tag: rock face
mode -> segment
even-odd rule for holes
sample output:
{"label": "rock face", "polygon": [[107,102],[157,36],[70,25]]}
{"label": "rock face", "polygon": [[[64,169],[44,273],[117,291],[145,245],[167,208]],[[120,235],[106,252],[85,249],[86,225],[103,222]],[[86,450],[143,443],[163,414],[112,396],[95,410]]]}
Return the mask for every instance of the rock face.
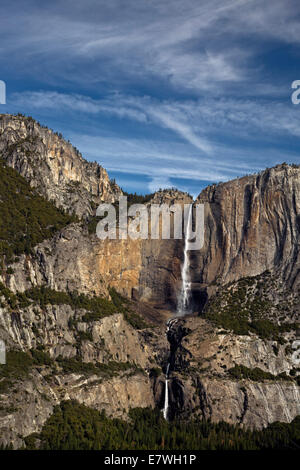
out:
{"label": "rock face", "polygon": [[135,407],[154,407],[154,402],[150,380],[139,371],[133,374],[124,373],[112,378],[103,380],[96,376],[84,377],[80,374],[65,374],[61,376],[57,374],[52,381],[43,375],[43,371],[33,373],[25,380],[14,386],[14,399],[6,395],[1,395],[1,411],[0,415],[1,443],[5,445],[13,444],[15,448],[19,448],[24,444],[21,436],[26,436],[34,432],[39,432],[43,424],[52,413],[55,405],[59,404],[62,400],[75,399],[81,403],[99,410],[105,410],[108,416],[126,418],[129,409]]}
{"label": "rock face", "polygon": [[300,167],[283,164],[274,168],[268,169],[257,175],[248,176],[222,184],[211,186],[202,191],[196,201],[205,203],[205,243],[203,249],[194,256],[193,265],[193,278],[195,282],[206,285],[216,282],[223,284],[247,276],[254,276],[268,270],[277,270],[288,284],[295,290],[299,288],[300,282],[299,269],[300,263],[299,254],[300,232]]}
{"label": "rock face", "polygon": [[70,212],[74,212],[80,217],[93,214],[94,208],[98,206],[101,201],[115,201],[121,192],[120,188],[110,180],[105,169],[96,163],[91,163],[84,160],[78,150],[63,139],[61,135],[56,134],[47,128],[41,126],[33,119],[22,116],[0,115],[0,155],[6,160],[7,164],[15,169],[30,182],[31,186],[37,188],[40,194],[53,201],[58,207],[62,207]]}
{"label": "rock face", "polygon": [[72,224],[55,235],[53,239],[44,241],[35,248],[32,255],[22,255],[17,262],[12,264],[13,273],[6,277],[7,284],[12,291],[23,291],[33,286],[46,285],[52,289],[59,290],[73,291],[77,290],[81,292],[99,295],[107,295],[107,286],[110,280],[105,278],[106,272],[104,267],[100,268],[99,263],[99,249],[103,255],[101,243],[95,236],[93,240],[88,234],[86,229],[84,231],[81,224]]}
{"label": "rock face", "polygon": [[[180,267],[183,256],[183,240],[134,240],[129,237],[124,240],[99,240],[95,233],[89,233],[86,224],[79,223],[70,225],[59,232],[50,240],[46,240],[38,245],[34,250],[33,254],[20,256],[18,261],[11,265],[13,273],[9,275],[4,274],[0,278],[13,291],[23,291],[37,285],[46,285],[53,289],[60,290],[77,291],[98,295],[108,295],[108,287],[114,287],[122,294],[130,298],[134,297],[144,301],[148,301],[161,306],[175,307],[180,280]],[[186,203],[190,202],[190,198],[185,198]]]}
{"label": "rock face", "polygon": [[[171,364],[169,380],[170,418],[179,417],[186,419],[196,415],[215,421],[223,420],[251,427],[262,427],[276,420],[288,422],[300,413],[299,390],[296,379],[298,372],[293,361],[291,345],[297,339],[295,325],[299,318],[299,288],[300,276],[299,243],[300,221],[299,217],[300,168],[284,164],[260,173],[208,188],[201,192],[196,202],[205,203],[205,243],[201,251],[190,252],[190,269],[195,313],[202,315],[207,301],[219,296],[241,279],[270,271],[270,281],[255,280],[257,292],[261,292],[263,283],[267,290],[264,306],[267,312],[264,318],[280,327],[286,321],[292,328],[283,332],[281,340],[259,337],[253,330],[243,336],[228,329],[218,328],[211,319],[195,316],[178,319],[165,336],[165,320],[174,315],[180,283],[184,240],[117,240],[99,240],[89,227],[97,205],[102,201],[115,202],[121,193],[120,187],[110,181],[103,167],[84,160],[78,152],[60,136],[26,117],[0,115],[0,153],[7,163],[21,174],[45,197],[70,212],[75,211],[80,220],[57,232],[51,240],[45,240],[34,248],[31,253],[22,255],[7,267],[4,262],[0,277],[0,339],[4,340],[8,351],[44,351],[52,360],[32,365],[23,377],[12,377],[8,389],[2,387],[6,379],[0,378],[0,416],[1,442],[21,446],[23,437],[40,430],[56,404],[65,399],[73,398],[98,409],[105,409],[108,415],[126,418],[129,408],[140,406],[163,407],[166,365]],[[140,324],[130,321],[122,309],[103,318],[85,319],[86,310],[62,303],[42,305],[37,302],[15,306],[12,296],[43,285],[55,291],[75,292],[109,298],[112,287],[130,300],[130,308],[155,325]],[[192,201],[190,195],[174,190],[158,191],[149,204],[187,204]],[[246,367],[248,371],[260,370],[259,379],[237,377],[230,371],[238,365]],[[256,296],[253,285],[248,286],[252,299],[246,307],[251,310]],[[218,314],[225,305],[220,304]]]}
{"label": "rock face", "polygon": [[12,291],[23,291],[37,285],[46,285],[52,289],[72,291],[76,290],[85,293],[107,296],[109,286],[114,287],[122,294],[130,298],[135,297],[143,301],[148,301],[160,305],[175,305],[180,275],[180,267],[182,256],[182,240],[133,240],[129,238],[125,240],[99,240],[95,234],[91,234],[79,224],[72,224],[56,234],[52,240],[46,240],[35,248],[33,254],[20,256],[18,261],[11,265],[13,273],[8,275],[4,273],[0,274],[0,280],[6,283]]}
{"label": "rock face", "polygon": [[[291,352],[287,354],[284,346],[279,346],[278,351],[274,352],[274,342],[263,340],[254,335],[246,336],[238,336],[231,333],[225,333],[214,328],[204,320],[199,318],[177,319],[168,330],[168,337],[170,344],[170,355],[167,360],[171,363],[169,378],[169,401],[170,407],[169,414],[170,418],[178,417],[186,419],[190,416],[197,416],[217,422],[223,420],[232,423],[239,423],[252,428],[261,428],[274,421],[289,422],[300,413],[300,389],[294,381],[279,375],[295,368]],[[252,370],[258,368],[279,377],[277,380],[267,378],[256,381],[240,378],[234,378],[227,372],[237,364],[241,364]],[[154,386],[156,400],[162,407],[164,392],[164,379],[160,376]]]}
{"label": "rock face", "polygon": [[[142,241],[141,246],[141,266],[139,278],[138,293],[138,297],[142,300],[149,301],[161,307],[166,306],[172,309],[176,309],[178,291],[180,290],[181,264],[183,261],[183,253],[184,239],[174,239],[174,217],[170,216],[170,229],[171,239],[166,240],[162,239],[160,231],[160,240],[155,240],[151,239]],[[149,203],[154,204],[165,205],[170,207],[176,204],[180,205],[183,211],[184,204],[190,204],[193,202],[191,196],[177,190],[169,189],[171,190],[158,191],[153,197]]]}
{"label": "rock face", "polygon": [[[14,272],[19,273],[17,279],[12,278],[9,282],[10,288],[20,290],[27,288],[29,284],[28,279],[34,284],[45,283],[51,287],[93,292],[100,294],[105,293],[107,284],[118,288],[119,292],[131,297],[134,291],[139,298],[161,304],[167,303],[175,306],[182,254],[182,240],[165,241],[157,240],[129,240],[119,241],[111,240],[101,241],[95,236],[85,236],[80,227],[69,227],[49,243],[45,243],[36,250],[36,256],[32,259],[22,259],[20,266],[14,266]],[[42,126],[32,119],[22,116],[0,115],[0,153],[7,163],[29,181],[31,186],[36,188],[40,194],[53,201],[56,205],[85,218],[95,214],[96,207],[102,202],[116,202],[122,193],[117,184],[110,181],[105,169],[95,163],[86,162],[75,148],[61,136]],[[151,203],[168,205],[190,203],[192,199],[185,193],[175,190],[168,190],[155,193]],[[26,276],[19,275],[26,269]]]}
{"label": "rock face", "polygon": [[[73,399],[100,410],[104,409],[109,416],[125,418],[130,408],[137,407],[155,407],[154,399],[149,371],[155,361],[154,345],[161,344],[161,336],[154,332],[145,330],[141,332],[133,328],[124,318],[122,314],[115,314],[96,321],[88,322],[82,320],[85,310],[75,309],[67,305],[47,306],[43,308],[33,305],[13,313],[6,307],[0,309],[0,323],[1,337],[5,342],[8,350],[36,351],[40,348],[47,351],[54,363],[46,363],[31,369],[20,377],[16,377],[7,390],[0,390],[1,403],[0,416],[1,442],[5,444],[13,443],[16,448],[22,445],[21,436],[25,436],[39,430],[47,418],[51,415],[54,406],[63,400]],[[60,367],[62,360],[68,361],[80,357],[80,364],[105,364],[112,369],[97,372],[93,370],[72,371],[72,363],[67,362],[69,370]],[[127,365],[120,370],[112,368],[119,364]],[[144,342],[147,335],[151,335],[151,341]]]}

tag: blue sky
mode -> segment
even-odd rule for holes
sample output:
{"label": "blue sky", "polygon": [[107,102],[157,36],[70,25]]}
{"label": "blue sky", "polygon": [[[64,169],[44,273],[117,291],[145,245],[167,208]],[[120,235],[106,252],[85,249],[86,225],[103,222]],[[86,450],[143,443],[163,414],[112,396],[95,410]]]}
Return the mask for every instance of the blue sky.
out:
{"label": "blue sky", "polygon": [[7,85],[7,105],[0,105],[0,112],[21,113],[29,115],[62,134],[80,150],[86,159],[99,161],[125,190],[144,193],[173,185],[197,195],[204,186],[258,171],[285,161],[300,164],[300,107],[291,103],[291,83],[300,78],[300,3],[295,0],[204,0],[109,0],[53,1],[48,4],[38,1],[7,2],[2,0],[0,56],[1,62],[0,77]]}

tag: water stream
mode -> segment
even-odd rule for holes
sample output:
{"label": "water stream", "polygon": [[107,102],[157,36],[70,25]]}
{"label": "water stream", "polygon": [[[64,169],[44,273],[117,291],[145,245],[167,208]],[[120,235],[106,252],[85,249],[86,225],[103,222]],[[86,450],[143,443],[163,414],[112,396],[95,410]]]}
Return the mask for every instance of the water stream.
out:
{"label": "water stream", "polygon": [[170,364],[168,362],[165,378],[166,376],[165,385],[165,400],[164,404],[163,415],[165,420],[168,420],[168,409],[169,405],[168,401],[168,377]]}
{"label": "water stream", "polygon": [[184,256],[183,265],[182,263],[181,270],[182,284],[178,299],[177,312],[177,316],[183,316],[189,313],[189,305],[191,290],[191,285],[189,269],[189,257],[188,253],[189,241],[192,225],[192,205],[191,203],[189,210],[188,216],[185,233]]}
{"label": "water stream", "polygon": [[[189,210],[186,227],[185,233],[184,254],[184,258],[183,263],[181,267],[181,271],[182,283],[178,299],[177,309],[176,316],[181,317],[189,313],[189,307],[191,291],[191,284],[189,270],[189,259],[188,250],[191,228],[192,230],[192,211],[193,207],[191,203]],[[167,366],[165,377],[165,395],[163,413],[164,419],[168,420],[169,397],[168,382],[170,365],[170,361]],[[172,319],[168,319],[167,326],[166,334],[168,337],[168,333],[171,326],[176,320]]]}

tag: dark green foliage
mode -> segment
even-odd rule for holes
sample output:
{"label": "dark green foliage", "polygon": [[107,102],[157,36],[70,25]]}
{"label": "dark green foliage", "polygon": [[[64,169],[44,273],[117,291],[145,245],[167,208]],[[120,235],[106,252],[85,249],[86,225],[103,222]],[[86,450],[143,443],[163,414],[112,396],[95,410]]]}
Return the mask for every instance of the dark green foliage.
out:
{"label": "dark green foliage", "polygon": [[249,379],[254,381],[275,380],[281,379],[284,380],[291,380],[291,378],[284,373],[276,376],[272,374],[257,367],[253,369],[251,369],[243,365],[236,365],[227,372],[233,377],[237,379]]}
{"label": "dark green foliage", "polygon": [[96,234],[96,228],[98,223],[101,218],[99,217],[94,216],[92,217],[91,217],[87,225],[89,235]]}
{"label": "dark green foliage", "polygon": [[280,330],[278,325],[274,323],[267,319],[258,319],[260,320],[255,320],[251,323],[249,325],[250,329],[254,332],[259,336],[267,339],[278,338],[279,332]]}
{"label": "dark green foliage", "polygon": [[93,337],[91,332],[79,331],[77,333],[77,339],[79,342],[86,341],[93,341]]}
{"label": "dark green foliage", "polygon": [[154,377],[155,378],[159,377],[162,373],[162,369],[158,367],[153,367],[155,368],[151,368],[149,372],[150,372],[150,377]]}
{"label": "dark green foliage", "polygon": [[4,296],[5,299],[9,306],[13,309],[18,308],[16,307],[23,308],[27,306],[30,305],[30,302],[26,294],[27,293],[22,293],[20,292],[15,294],[8,288],[2,283],[0,281],[0,296]]}
{"label": "dark green foliage", "polygon": [[126,196],[127,196],[127,200],[128,206],[129,207],[133,204],[145,204],[150,201],[153,197],[155,193],[151,193],[144,195],[140,195],[136,193],[128,193],[124,191],[123,190],[123,195]]}
{"label": "dark green foliage", "polygon": [[105,379],[113,377],[125,372],[129,374],[144,373],[144,371],[135,365],[129,362],[121,362],[111,361],[107,364],[99,363],[84,363],[79,355],[71,358],[66,358],[59,356],[56,360],[52,359],[41,345],[36,349],[32,349],[26,353],[21,351],[12,350],[7,352],[6,357],[6,364],[0,364],[0,393],[4,393],[8,392],[15,382],[28,376],[32,369],[37,366],[47,366],[52,374],[57,372],[57,367],[61,369],[66,374],[75,373],[87,376],[96,375]]}
{"label": "dark green foliage", "polygon": [[4,161],[0,158],[0,257],[5,255],[7,263],[13,261],[14,257],[22,253],[30,253],[33,247],[45,239],[52,237],[55,232],[68,224],[77,220],[76,217],[68,215],[62,210],[57,209],[53,204],[37,194],[35,190],[31,188],[28,182],[13,169],[5,165]]}
{"label": "dark green foliage", "polygon": [[118,312],[118,310],[114,303],[104,298],[98,297],[90,297],[86,295],[75,292],[70,292],[56,291],[44,286],[35,287],[24,292],[15,294],[7,288],[0,282],[0,295],[4,296],[11,308],[21,308],[30,305],[32,302],[39,305],[43,308],[48,304],[55,305],[69,305],[76,309],[84,309],[88,312],[82,318],[83,321],[93,321]]}
{"label": "dark green foliage", "polygon": [[12,443],[11,443],[8,445],[0,444],[0,451],[5,450],[14,450],[14,447]]}
{"label": "dark green foliage", "polygon": [[13,350],[7,351],[6,356],[6,364],[0,364],[0,389],[3,393],[7,391],[14,381],[21,379],[28,376],[33,366],[45,365],[49,366],[53,365],[53,361],[50,357],[48,353],[46,352],[41,347],[38,349],[32,349],[28,352]]}
{"label": "dark green foliage", "polygon": [[[87,228],[90,235],[95,234],[96,234],[96,228],[99,221],[105,218],[106,218],[107,214],[107,211],[106,211],[103,216],[97,216],[95,215],[89,218],[87,225]],[[116,222],[116,226],[118,226],[119,218],[119,202],[117,201],[111,204],[115,207]]]}
{"label": "dark green foliage", "polygon": [[134,409],[130,411],[130,421],[126,422],[119,419],[108,419],[104,413],[89,408],[74,401],[66,401],[55,407],[53,415],[47,420],[40,434],[35,433],[24,438],[26,449],[36,449],[39,441],[39,448],[46,450],[135,450],[139,449],[146,450],[251,450],[278,449],[298,449],[300,442],[300,417],[295,418],[292,423],[274,423],[261,431],[251,431],[222,422],[216,424],[205,421],[182,422],[178,421],[169,423],[164,420],[159,410],[141,409]]}
{"label": "dark green foliage", "polygon": [[11,308],[15,308],[17,306],[18,300],[16,295],[9,289],[5,287],[3,283],[0,282],[0,294],[1,298],[3,295],[8,304]]}
{"label": "dark green foliage", "polygon": [[[66,304],[71,306],[75,309],[84,309],[86,311],[81,320],[85,322],[95,321],[115,313],[123,313],[126,320],[129,323],[136,329],[142,329],[150,326],[145,322],[141,316],[135,313],[130,310],[130,301],[121,295],[112,287],[109,291],[111,300],[99,297],[90,297],[84,294],[79,294],[76,292],[67,292],[55,291],[45,287],[36,287],[26,291],[23,295],[24,297],[33,301],[43,307],[47,304],[55,305]],[[72,326],[72,321],[70,323]]]}
{"label": "dark green foliage", "polygon": [[107,364],[99,363],[88,363],[82,362],[81,357],[65,358],[59,356],[57,360],[58,365],[62,368],[64,373],[77,373],[87,375],[91,375],[93,374],[104,377],[112,377],[119,374],[120,372],[132,369],[137,369],[134,365],[128,362],[125,363],[112,361]]}
{"label": "dark green foliage", "polygon": [[109,291],[110,296],[113,303],[118,310],[119,312],[123,312],[127,311],[128,303],[129,305],[129,300],[127,299],[116,291],[115,288],[111,288]]}
{"label": "dark green foliage", "polygon": [[152,325],[150,325],[144,321],[144,319],[139,315],[131,311],[129,311],[124,313],[124,317],[129,324],[134,328],[138,330],[148,328]]}
{"label": "dark green foliage", "polygon": [[34,365],[44,365],[51,366],[53,363],[53,361],[47,352],[45,352],[42,348],[38,348],[36,349],[31,349],[30,351]]}
{"label": "dark green foliage", "polygon": [[[141,316],[131,311],[130,306],[130,301],[116,292],[115,288],[110,289],[111,300],[95,296],[91,297],[84,294],[79,294],[77,291],[71,292],[56,291],[44,286],[35,287],[24,292],[15,294],[7,288],[0,282],[0,296],[4,296],[9,306],[13,309],[26,307],[32,303],[37,304],[43,308],[48,304],[55,305],[69,305],[74,309],[82,309],[86,311],[80,321],[88,322],[95,321],[107,316],[117,313],[122,313],[127,322],[137,329],[142,329],[150,326],[145,322]],[[77,319],[73,318],[69,320],[69,328],[77,327]],[[88,333],[86,338],[80,337],[83,339],[92,339]]]}
{"label": "dark green foliage", "polygon": [[13,381],[20,379],[28,375],[32,366],[33,362],[32,358],[30,354],[25,352],[12,350],[13,351],[7,351],[6,356],[6,364],[0,364],[0,393],[4,393],[9,390],[11,386]]}
{"label": "dark green foliage", "polygon": [[[274,290],[276,283],[268,270],[266,272],[258,276],[243,278],[219,289],[219,290],[209,301],[203,312],[205,317],[220,327],[230,330],[239,335],[247,335],[252,332],[265,339],[271,339],[282,342],[281,333],[297,329],[297,324],[282,321],[278,322],[275,314],[280,315],[282,309],[287,312],[292,308],[288,303],[285,307],[283,301],[279,307],[274,305],[272,301],[272,290]],[[282,291],[281,294],[284,298],[286,292]],[[289,312],[291,317],[293,312]]]}
{"label": "dark green foliage", "polygon": [[33,301],[43,307],[48,304],[55,305],[59,305],[63,304],[72,306],[75,309],[84,309],[88,312],[82,317],[82,321],[93,321],[118,312],[118,310],[112,302],[104,298],[98,297],[90,297],[84,294],[79,294],[76,292],[69,292],[55,291],[49,288],[41,286],[33,288],[25,292],[25,296]]}
{"label": "dark green foliage", "polygon": [[26,353],[22,351],[13,350],[7,351],[6,356],[6,364],[0,365],[0,377],[13,377],[18,378],[28,373],[33,363],[32,357],[31,357],[30,353]]}
{"label": "dark green foliage", "polygon": [[116,307],[118,311],[123,313],[126,320],[132,327],[138,330],[148,328],[152,325],[147,324],[141,316],[134,312],[130,308],[130,301],[117,292],[114,288],[111,288],[109,292],[113,303]]}
{"label": "dark green foliage", "polygon": [[70,294],[62,291],[56,291],[44,286],[38,286],[26,291],[25,292],[26,297],[42,307],[48,304],[55,305],[59,305],[66,304],[70,305],[72,301],[72,298]]}

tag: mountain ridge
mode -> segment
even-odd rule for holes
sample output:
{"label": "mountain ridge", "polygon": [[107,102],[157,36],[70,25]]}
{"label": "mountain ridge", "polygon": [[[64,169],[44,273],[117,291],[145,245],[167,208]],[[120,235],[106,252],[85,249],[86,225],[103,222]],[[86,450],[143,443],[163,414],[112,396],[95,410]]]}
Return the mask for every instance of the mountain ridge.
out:
{"label": "mountain ridge", "polygon": [[[165,334],[165,321],[175,313],[178,290],[181,284],[181,265],[183,258],[183,240],[100,240],[87,228],[97,206],[102,201],[115,202],[122,191],[99,165],[83,162],[73,147],[27,117],[0,117],[0,154],[13,173],[17,171],[44,197],[71,214],[73,210],[79,219],[58,227],[54,233],[44,235],[42,240],[10,261],[3,257],[0,275],[0,337],[7,345],[9,368],[0,370],[0,415],[1,443],[21,447],[25,437],[40,431],[55,407],[65,400],[75,399],[109,415],[127,419],[128,409],[136,407],[162,407],[165,393],[165,371],[171,355],[173,367],[169,379],[170,417],[188,421],[192,416],[217,422],[221,421],[253,428],[262,428],[275,421],[291,422],[300,412],[299,389],[299,371],[292,358],[299,316],[299,217],[300,167],[283,164],[254,175],[211,186],[203,190],[195,201],[205,204],[205,243],[203,249],[190,255],[193,314],[178,320],[167,338]],[[175,190],[164,190],[154,194],[151,202],[172,204],[193,202],[188,194]]]}
{"label": "mountain ridge", "polygon": [[95,207],[105,200],[113,203],[122,192],[115,182],[111,182],[105,169],[95,162],[89,162],[82,157],[81,153],[60,135],[47,128],[40,125],[32,118],[19,115],[0,115],[0,152],[7,164],[18,171],[42,195],[48,199],[54,201],[57,206],[62,208],[81,217],[93,214]]}

